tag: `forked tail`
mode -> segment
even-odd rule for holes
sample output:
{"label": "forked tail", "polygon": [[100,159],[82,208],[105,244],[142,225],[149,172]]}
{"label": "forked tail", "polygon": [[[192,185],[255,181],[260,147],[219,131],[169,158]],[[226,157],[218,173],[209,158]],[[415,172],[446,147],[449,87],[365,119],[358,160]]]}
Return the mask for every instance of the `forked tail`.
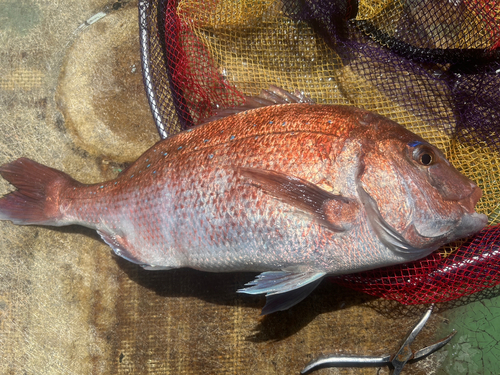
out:
{"label": "forked tail", "polygon": [[61,194],[66,189],[83,185],[65,173],[38,163],[26,158],[20,158],[10,163],[0,166],[0,175],[17,188],[17,190],[8,194],[0,199],[0,220],[9,220],[16,224],[27,225],[37,224],[46,225],[61,225],[62,214],[59,209]]}

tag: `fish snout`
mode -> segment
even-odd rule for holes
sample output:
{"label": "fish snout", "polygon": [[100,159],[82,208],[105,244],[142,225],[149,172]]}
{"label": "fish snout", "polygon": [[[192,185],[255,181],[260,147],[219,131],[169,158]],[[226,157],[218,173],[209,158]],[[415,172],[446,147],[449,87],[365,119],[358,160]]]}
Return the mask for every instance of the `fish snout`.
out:
{"label": "fish snout", "polygon": [[482,195],[482,191],[478,186],[473,183],[470,183],[471,191],[465,198],[458,200],[458,203],[464,208],[465,212],[469,214],[473,214],[475,211],[475,207]]}
{"label": "fish snout", "polygon": [[461,238],[467,237],[481,230],[487,225],[488,221],[487,215],[478,213],[475,211],[475,207],[482,195],[482,192],[480,188],[471,181],[469,185],[470,189],[470,192],[468,196],[456,201],[462,210],[462,216],[459,224],[452,232],[448,238],[448,241],[450,241]]}
{"label": "fish snout", "polygon": [[459,224],[450,234],[447,240],[452,241],[456,239],[467,237],[483,229],[488,223],[488,215],[477,213],[474,208],[482,195],[482,191],[478,186],[471,182],[470,185],[472,190],[468,196],[457,201],[457,202],[462,209],[462,216]]}
{"label": "fish snout", "polygon": [[480,198],[482,194],[481,190],[475,183],[448,164],[438,163],[437,164],[429,168],[429,176],[431,184],[439,191],[443,199],[449,201],[456,201],[464,204],[464,207],[471,208],[473,212],[475,205]]}

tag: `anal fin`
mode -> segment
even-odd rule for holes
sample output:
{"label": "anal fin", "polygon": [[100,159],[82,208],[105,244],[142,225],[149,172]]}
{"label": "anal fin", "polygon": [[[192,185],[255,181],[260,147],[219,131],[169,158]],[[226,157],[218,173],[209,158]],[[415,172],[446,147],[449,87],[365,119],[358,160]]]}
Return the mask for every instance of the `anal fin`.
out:
{"label": "anal fin", "polygon": [[312,270],[301,271],[299,268],[295,270],[269,271],[261,273],[256,279],[247,284],[248,287],[236,291],[239,293],[244,293],[253,295],[266,294],[266,304],[262,310],[262,315],[285,310],[300,302],[308,296],[319,284],[327,272]]}
{"label": "anal fin", "polygon": [[116,255],[125,259],[133,263],[138,264],[144,267],[149,266],[142,262],[133,255],[129,249],[129,245],[124,237],[120,235],[109,230],[103,229],[102,228],[97,230],[97,232],[106,244],[110,246]]}
{"label": "anal fin", "polygon": [[157,271],[168,270],[174,268],[169,266],[161,266],[149,264],[143,262],[139,260],[136,256],[131,253],[130,246],[125,237],[111,231],[112,230],[102,228],[96,231],[101,237],[106,244],[110,246],[115,254],[120,257],[125,259],[130,262],[141,266],[143,269],[151,271]]}

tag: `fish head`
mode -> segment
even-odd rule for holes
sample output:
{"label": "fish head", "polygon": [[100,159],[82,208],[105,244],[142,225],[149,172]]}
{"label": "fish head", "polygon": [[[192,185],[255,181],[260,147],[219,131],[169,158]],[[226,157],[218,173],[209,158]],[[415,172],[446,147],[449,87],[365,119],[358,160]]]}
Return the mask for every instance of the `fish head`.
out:
{"label": "fish head", "polygon": [[422,185],[425,186],[424,181],[434,189],[434,195],[436,200],[434,212],[442,227],[434,228],[425,221],[423,215],[414,215],[420,221],[414,224],[419,233],[427,236],[444,234],[447,225],[453,228],[447,239],[452,240],[472,234],[483,228],[487,222],[487,216],[476,213],[475,207],[482,195],[482,191],[476,184],[453,167],[440,150],[424,141],[417,140],[406,143],[405,150],[407,159],[419,172],[416,177],[422,179]]}
{"label": "fish head", "polygon": [[[386,129],[383,136],[370,138],[372,144],[364,159],[364,170],[360,179],[364,190],[370,198],[365,199],[365,205],[371,197],[378,210],[371,213],[380,215],[379,222],[387,226],[381,233],[392,231],[387,241],[396,243],[395,247],[401,249],[408,248],[418,252],[418,248],[429,252],[448,242],[471,235],[482,229],[487,223],[487,216],[476,212],[475,207],[482,194],[481,190],[476,184],[453,167],[440,150],[426,141],[396,124],[392,128]],[[397,242],[390,239],[398,237]]]}

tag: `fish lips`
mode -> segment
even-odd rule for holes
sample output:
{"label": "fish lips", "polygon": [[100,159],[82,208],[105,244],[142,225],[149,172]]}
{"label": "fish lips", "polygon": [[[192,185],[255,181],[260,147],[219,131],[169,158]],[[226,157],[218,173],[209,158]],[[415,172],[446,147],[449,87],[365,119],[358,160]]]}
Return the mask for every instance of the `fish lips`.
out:
{"label": "fish lips", "polygon": [[413,224],[409,226],[402,236],[408,247],[411,247],[415,255],[419,253],[419,252],[423,254],[430,250],[434,251],[443,245],[458,239],[469,237],[482,229],[487,225],[488,219],[486,215],[475,212],[471,214],[469,213],[464,214],[454,225],[451,225],[449,230],[436,236],[426,236],[424,232],[420,232]]}
{"label": "fish lips", "polygon": [[467,237],[479,231],[485,227],[488,223],[488,219],[487,215],[474,212],[472,214],[468,213],[464,215],[461,219],[459,224],[455,227],[450,232],[447,237],[448,241],[452,241],[456,239]]}
{"label": "fish lips", "polygon": [[457,239],[463,237],[467,237],[481,230],[487,225],[488,221],[487,215],[475,212],[475,207],[482,195],[482,190],[473,183],[470,183],[472,191],[466,198],[462,199],[457,202],[462,208],[464,213],[459,224],[453,231],[453,237],[449,240]]}
{"label": "fish lips", "polygon": [[464,197],[457,197],[456,203],[462,208],[462,215],[458,224],[453,227],[448,236],[449,241],[469,236],[481,230],[487,225],[488,219],[487,215],[477,213],[474,208],[482,195],[482,190],[472,182],[469,181],[469,186],[466,186],[471,190],[464,189],[469,194]]}
{"label": "fish lips", "polygon": [[[451,219],[448,223],[443,222],[439,225],[427,226],[412,225],[417,238],[421,240],[441,240],[442,244],[458,239],[467,237],[481,230],[487,225],[488,221],[487,215],[482,214],[475,212],[475,206],[483,192],[475,184],[471,183],[471,188],[472,192],[465,198],[458,200],[451,200],[457,208],[455,220]],[[442,233],[437,233],[436,231],[438,227],[442,228]]]}
{"label": "fish lips", "polygon": [[[427,235],[423,230],[411,226],[413,234],[413,240],[433,243],[437,246],[440,246],[455,240],[468,237],[481,230],[487,225],[488,219],[486,215],[475,212],[471,213],[464,213],[458,221],[451,225],[449,230],[436,236]],[[404,237],[408,236],[407,232]]]}
{"label": "fish lips", "polygon": [[[434,238],[446,238],[446,243],[457,239],[467,237],[477,232],[482,229],[487,225],[488,219],[486,215],[477,213],[475,207],[482,195],[482,190],[471,180],[459,172],[442,156],[443,160],[428,168],[428,173],[429,181],[433,187],[437,189],[444,201],[452,203],[456,208],[456,221],[450,221],[450,230],[445,230]],[[431,233],[427,233],[423,228],[416,229],[422,237],[432,237]]]}

